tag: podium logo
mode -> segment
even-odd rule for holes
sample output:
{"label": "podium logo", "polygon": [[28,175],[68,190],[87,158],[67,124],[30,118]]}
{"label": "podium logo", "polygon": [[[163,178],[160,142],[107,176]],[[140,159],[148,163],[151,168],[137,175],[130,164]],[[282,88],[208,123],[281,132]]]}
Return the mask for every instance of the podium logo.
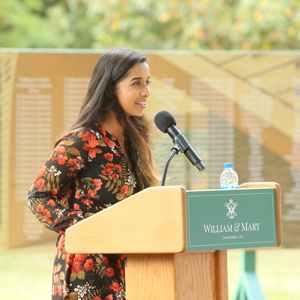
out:
{"label": "podium logo", "polygon": [[225,203],[225,207],[228,209],[228,213],[226,215],[229,219],[233,219],[237,216],[237,212],[236,214],[235,210],[238,205],[238,203],[233,203],[233,200],[231,199],[230,198],[229,203]]}

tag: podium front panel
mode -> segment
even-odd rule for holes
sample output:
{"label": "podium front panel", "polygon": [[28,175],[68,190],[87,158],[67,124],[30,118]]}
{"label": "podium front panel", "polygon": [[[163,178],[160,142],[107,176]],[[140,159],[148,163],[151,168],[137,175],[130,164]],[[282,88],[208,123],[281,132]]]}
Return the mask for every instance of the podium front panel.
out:
{"label": "podium front panel", "polygon": [[187,205],[188,252],[214,250],[243,248],[270,247],[278,245],[277,236],[276,201],[275,192],[275,188],[262,188],[254,189],[249,189],[221,190],[199,191],[187,191],[186,197]]}

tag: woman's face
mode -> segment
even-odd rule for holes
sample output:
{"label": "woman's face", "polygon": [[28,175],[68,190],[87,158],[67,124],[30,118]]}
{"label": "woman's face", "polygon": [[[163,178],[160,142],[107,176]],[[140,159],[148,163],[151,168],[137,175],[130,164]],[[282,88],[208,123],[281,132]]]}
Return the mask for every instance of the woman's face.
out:
{"label": "woman's face", "polygon": [[150,70],[148,65],[145,61],[140,63],[136,63],[128,72],[128,75],[120,81],[118,85],[117,84],[116,95],[120,105],[123,109],[127,117],[132,116],[142,116],[147,105],[148,98],[150,95],[150,91],[149,87],[150,81]]}

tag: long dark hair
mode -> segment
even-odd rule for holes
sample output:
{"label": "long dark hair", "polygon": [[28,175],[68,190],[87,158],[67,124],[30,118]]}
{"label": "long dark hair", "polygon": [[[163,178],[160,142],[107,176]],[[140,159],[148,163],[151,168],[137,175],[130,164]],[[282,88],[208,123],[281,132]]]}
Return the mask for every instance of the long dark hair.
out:
{"label": "long dark hair", "polygon": [[150,147],[150,127],[148,121],[144,116],[140,117],[127,117],[119,103],[115,93],[118,83],[128,75],[128,71],[137,63],[146,62],[146,58],[133,50],[118,48],[102,54],[95,67],[91,78],[86,96],[81,107],[78,119],[71,127],[69,131],[76,130],[82,128],[88,128],[96,124],[104,123],[110,112],[114,111],[120,123],[124,129],[124,134],[128,141],[131,150],[129,154],[132,160],[133,168],[137,178],[138,188],[140,190],[144,188],[158,184],[157,173],[154,163]]}

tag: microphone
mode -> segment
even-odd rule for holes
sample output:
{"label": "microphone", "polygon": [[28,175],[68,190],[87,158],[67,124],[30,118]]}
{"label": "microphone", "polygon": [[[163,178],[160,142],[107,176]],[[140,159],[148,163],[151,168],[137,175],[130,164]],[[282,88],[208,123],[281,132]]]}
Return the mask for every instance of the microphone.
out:
{"label": "microphone", "polygon": [[169,112],[165,111],[161,111],[156,114],[154,121],[159,130],[165,133],[168,133],[171,138],[172,138],[175,145],[175,148],[184,153],[190,161],[199,171],[204,171],[205,167],[202,163],[200,158],[191,146],[186,138],[176,127],[176,122],[173,116]]}

